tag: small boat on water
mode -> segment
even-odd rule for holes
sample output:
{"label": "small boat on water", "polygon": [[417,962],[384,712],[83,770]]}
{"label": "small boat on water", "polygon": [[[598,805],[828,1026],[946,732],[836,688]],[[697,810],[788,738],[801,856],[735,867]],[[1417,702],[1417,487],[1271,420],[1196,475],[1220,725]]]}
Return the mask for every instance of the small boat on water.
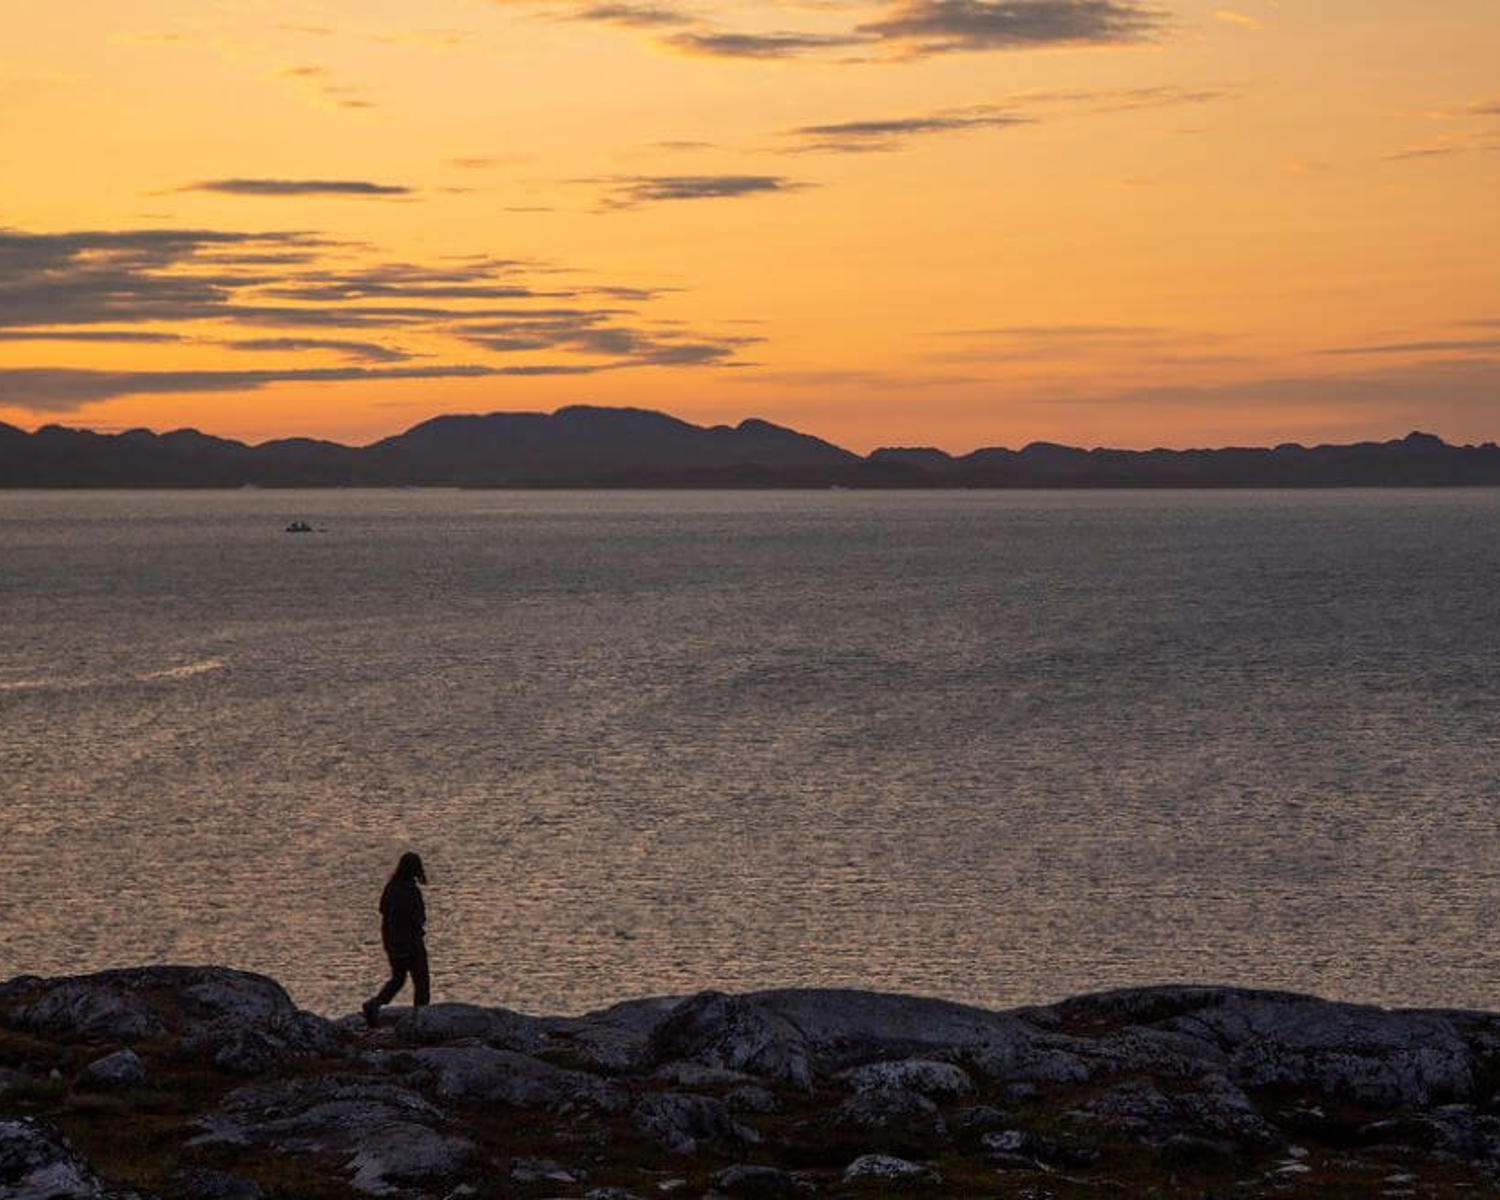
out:
{"label": "small boat on water", "polygon": [[306,522],[298,520],[290,523],[286,526],[284,532],[289,533],[310,533],[314,531],[312,526]]}

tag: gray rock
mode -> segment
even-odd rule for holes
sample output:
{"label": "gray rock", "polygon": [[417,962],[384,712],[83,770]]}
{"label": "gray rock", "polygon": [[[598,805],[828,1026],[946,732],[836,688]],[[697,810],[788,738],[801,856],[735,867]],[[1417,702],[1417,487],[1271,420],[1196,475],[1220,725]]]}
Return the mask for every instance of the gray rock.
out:
{"label": "gray rock", "polygon": [[1237,1160],[1238,1148],[1231,1142],[1184,1134],[1172,1134],[1156,1147],[1157,1158],[1161,1165],[1171,1170],[1202,1168],[1220,1169]]}
{"label": "gray rock", "polygon": [[1094,1073],[1094,1046],[1084,1039],[1074,1039],[1017,1030],[1013,1037],[979,1047],[970,1052],[968,1060],[977,1072],[993,1083],[1004,1085],[1049,1083],[1072,1084],[1088,1082]]}
{"label": "gray rock", "polygon": [[659,1061],[651,1052],[652,1040],[665,1019],[682,1002],[676,996],[628,1001],[581,1017],[543,1019],[543,1026],[553,1048],[567,1051],[569,1055],[594,1070],[606,1073],[643,1070]]}
{"label": "gray rock", "polygon": [[1183,1136],[1231,1142],[1236,1145],[1264,1149],[1285,1144],[1285,1138],[1267,1122],[1241,1090],[1223,1076],[1207,1076],[1194,1087],[1167,1095],[1151,1084],[1137,1080],[1128,1081],[1092,1099],[1073,1113],[1078,1119],[1096,1121],[1129,1133],[1135,1140],[1157,1147],[1172,1138]]}
{"label": "gray rock", "polygon": [[705,1066],[766,1077],[808,1088],[812,1078],[804,1039],[798,1027],[758,1002],[759,997],[737,997],[709,992],[686,999],[671,1011],[652,1037],[650,1053],[655,1061],[687,1060]]}
{"label": "gray rock", "polygon": [[694,1155],[704,1144],[724,1148],[760,1142],[758,1133],[737,1121],[722,1103],[709,1097],[674,1093],[653,1093],[642,1097],[631,1111],[631,1122],[639,1130],[674,1154]]}
{"label": "gray rock", "polygon": [[147,1072],[144,1063],[133,1050],[124,1049],[93,1061],[86,1065],[80,1073],[75,1086],[85,1090],[110,1091],[140,1087],[146,1082]]}
{"label": "gray rock", "polygon": [[998,1167],[1033,1169],[1039,1166],[1049,1170],[1087,1166],[1097,1161],[1101,1155],[1091,1147],[1067,1145],[1029,1130],[1013,1129],[986,1132],[981,1139],[981,1148]]}
{"label": "gray rock", "polygon": [[935,1103],[919,1093],[901,1088],[887,1088],[857,1093],[839,1105],[832,1114],[831,1121],[836,1126],[860,1130],[879,1130],[906,1129],[927,1136],[940,1136],[944,1128]]}
{"label": "gray rock", "polygon": [[1224,1074],[1228,1068],[1228,1057],[1219,1046],[1199,1037],[1176,1030],[1145,1027],[1132,1027],[1109,1033],[1090,1045],[1085,1039],[1070,1042],[1071,1049],[1088,1064],[1091,1077],[1106,1074],[1122,1075],[1147,1073],[1160,1077],[1193,1079],[1207,1074]]}
{"label": "gray rock", "polygon": [[86,1162],[76,1154],[61,1133],[29,1118],[0,1120],[0,1195],[17,1200],[48,1200],[52,1198],[97,1197],[103,1192],[103,1185]]}
{"label": "gray rock", "polygon": [[385,1194],[451,1180],[467,1167],[477,1150],[470,1140],[444,1131],[448,1123],[443,1113],[418,1094],[388,1081],[359,1077],[292,1080],[238,1089],[225,1097],[218,1109],[197,1121],[199,1132],[188,1145],[259,1149],[284,1154],[334,1154],[343,1156],[352,1187],[373,1194]]}
{"label": "gray rock", "polygon": [[781,1106],[774,1093],[765,1087],[749,1084],[731,1090],[724,1095],[723,1100],[731,1110],[759,1114],[768,1114],[778,1111]]}
{"label": "gray rock", "polygon": [[502,1104],[519,1108],[561,1108],[580,1105],[611,1113],[623,1111],[629,1101],[623,1092],[594,1075],[562,1069],[514,1051],[497,1049],[487,1045],[429,1047],[398,1054],[376,1056],[378,1063],[387,1069],[408,1068],[424,1086],[430,1086],[441,1099],[464,1105]]}
{"label": "gray rock", "polygon": [[808,1060],[823,1073],[874,1061],[910,1057],[926,1057],[937,1051],[950,1058],[1019,1041],[1030,1044],[1038,1032],[1014,1016],[935,999],[837,989],[806,989],[756,993],[744,998],[764,1013],[782,1020],[799,1031]]}
{"label": "gray rock", "polygon": [[39,981],[42,986],[39,995],[4,1012],[4,1024],[61,1041],[105,1042],[133,1042],[167,1033],[167,1025],[142,996],[126,989],[95,983],[93,977]]}
{"label": "gray rock", "polygon": [[961,1129],[983,1131],[1007,1126],[1011,1120],[1010,1115],[1000,1109],[987,1105],[976,1105],[957,1112],[955,1119],[956,1126]]}
{"label": "gray rock", "polygon": [[172,1177],[171,1190],[173,1195],[181,1200],[264,1200],[264,1192],[258,1183],[253,1180],[222,1171],[200,1168],[189,1168],[178,1172]]}
{"label": "gray rock", "polygon": [[64,1042],[133,1042],[156,1037],[177,1037],[179,1054],[231,1070],[259,1072],[298,1054],[338,1054],[340,1046],[333,1026],[324,1019],[298,1010],[278,983],[265,977],[223,968],[169,966],[106,971],[91,975],[53,979],[22,978],[0,987],[0,1023]]}
{"label": "gray rock", "polygon": [[111,1189],[95,1173],[89,1164],[73,1150],[66,1138],[55,1128],[30,1118],[0,1118],[0,1196],[8,1200],[147,1200],[134,1192]]}
{"label": "gray rock", "polygon": [[696,1089],[719,1086],[743,1085],[752,1083],[752,1077],[744,1073],[687,1061],[675,1061],[659,1066],[653,1074],[655,1078],[678,1087]]}
{"label": "gray rock", "polygon": [[1425,1119],[1432,1132],[1434,1146],[1439,1152],[1467,1162],[1500,1163],[1500,1120],[1494,1116],[1480,1113],[1471,1105],[1446,1105],[1433,1110]]}
{"label": "gray rock", "polygon": [[787,1172],[774,1167],[749,1164],[736,1164],[720,1172],[713,1177],[714,1188],[726,1195],[767,1200],[781,1200],[802,1195],[805,1190],[796,1177]]}
{"label": "gray rock", "polygon": [[548,1159],[523,1158],[512,1161],[508,1175],[512,1181],[520,1184],[543,1183],[553,1183],[574,1184],[583,1182],[587,1177],[587,1172],[579,1168],[568,1167]]}
{"label": "gray rock", "polygon": [[943,1101],[955,1099],[973,1090],[973,1083],[967,1072],[950,1063],[916,1058],[872,1063],[842,1072],[838,1077],[858,1092],[898,1089],[914,1092],[933,1100]]}
{"label": "gray rock", "polygon": [[[533,1055],[547,1048],[548,1038],[543,1020],[502,1008],[490,1008],[464,1004],[445,1003],[399,1010],[392,1016],[388,1010],[386,1017],[398,1038],[408,1043],[419,1045],[436,1045],[462,1040],[476,1040],[497,1048]],[[362,1016],[356,1019],[363,1025]]]}
{"label": "gray rock", "polygon": [[1016,1017],[938,1000],[835,989],[767,991],[738,997],[706,992],[682,1001],[661,1023],[651,1038],[650,1055],[657,1064],[682,1059],[810,1088],[814,1073],[827,1073],[880,1060],[925,1056],[924,1052],[942,1051],[948,1056],[990,1053],[1008,1061],[1046,1036]]}
{"label": "gray rock", "polygon": [[933,1168],[889,1155],[869,1154],[856,1159],[844,1170],[843,1177],[846,1182],[869,1181],[880,1181],[894,1183],[937,1183],[941,1181],[940,1175]]}
{"label": "gray rock", "polygon": [[1231,1076],[1244,1088],[1283,1086],[1315,1089],[1328,1096],[1388,1107],[1428,1107],[1439,1102],[1470,1099],[1477,1085],[1474,1057],[1449,1013],[1393,1011],[1307,999],[1228,993],[1212,1004],[1172,1019],[1170,1028],[1217,1044],[1227,1052]]}

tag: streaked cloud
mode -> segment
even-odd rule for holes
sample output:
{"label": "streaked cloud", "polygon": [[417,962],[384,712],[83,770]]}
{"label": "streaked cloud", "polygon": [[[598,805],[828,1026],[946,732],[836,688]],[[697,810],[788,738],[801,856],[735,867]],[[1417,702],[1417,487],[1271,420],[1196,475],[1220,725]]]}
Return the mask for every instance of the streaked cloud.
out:
{"label": "streaked cloud", "polygon": [[570,14],[571,19],[638,28],[654,28],[692,23],[693,18],[679,10],[662,6],[616,3],[600,3],[581,8]]}
{"label": "streaked cloud", "polygon": [[334,180],[255,178],[229,178],[203,181],[188,185],[178,190],[189,192],[208,192],[239,196],[276,198],[318,196],[387,197],[405,197],[413,194],[413,189],[399,185],[384,184],[362,180]]}
{"label": "streaked cloud", "polygon": [[702,30],[679,33],[663,39],[663,44],[684,53],[711,57],[757,59],[788,59],[867,43],[871,39],[855,35],[783,32],[749,33]]}
{"label": "streaked cloud", "polygon": [[268,370],[196,370],[118,371],[63,368],[0,368],[0,397],[8,404],[38,411],[68,411],[90,403],[122,396],[257,390],[277,383],[298,382],[304,383],[426,379],[483,376],[499,373],[493,368],[476,365],[456,365],[382,369],[353,367]]}
{"label": "streaked cloud", "polygon": [[880,19],[858,25],[855,31],[889,43],[898,43],[908,56],[1088,44],[1115,44],[1141,41],[1161,31],[1165,22],[1160,10],[1128,0],[903,0]]}
{"label": "streaked cloud", "polygon": [[164,344],[183,341],[182,335],[160,332],[117,330],[28,330],[0,330],[0,342],[41,341],[89,343]]}
{"label": "streaked cloud", "polygon": [[1339,356],[1387,355],[1494,352],[1500,351],[1500,338],[1469,338],[1465,339],[1435,339],[1330,348],[1322,351],[1324,355]]}
{"label": "streaked cloud", "polygon": [[802,126],[785,131],[785,136],[799,141],[798,150],[852,153],[896,150],[914,138],[938,134],[1004,128],[1031,122],[1031,118],[1008,112],[980,113],[969,111],[961,113],[940,113],[923,116],[885,119],[859,120]]}
{"label": "streaked cloud", "polygon": [[660,202],[729,198],[788,192],[811,186],[807,183],[776,175],[723,174],[719,175],[668,175],[660,176],[626,175],[586,181],[604,185],[603,206],[607,209],[627,209]]}
{"label": "streaked cloud", "polygon": [[1227,89],[1158,86],[1138,89],[1106,89],[1012,94],[994,103],[902,117],[854,120],[806,125],[783,131],[782,136],[797,141],[794,151],[848,153],[898,150],[918,137],[1029,125],[1063,118],[1092,116],[1149,109],[1205,104],[1233,97],[1237,94]]}
{"label": "streaked cloud", "polygon": [[375,363],[391,363],[407,361],[413,356],[409,352],[375,343],[338,339],[283,337],[229,340],[220,343],[229,349],[251,352],[279,352],[332,351],[359,361]]}
{"label": "streaked cloud", "polygon": [[[59,365],[0,369],[0,404],[59,412],[124,395],[255,390],[278,383],[306,384],[455,377],[577,375],[642,367],[722,367],[735,365],[738,351],[758,338],[741,334],[719,335],[651,316],[649,308],[667,289],[577,279],[581,272],[556,264],[484,253],[429,263],[396,262],[351,265],[341,259],[369,254],[369,247],[335,242],[302,232],[241,233],[185,229],[34,234],[0,229],[0,342],[211,344],[234,352],[285,355],[292,361],[263,369],[92,370]],[[398,343],[419,335],[438,363],[402,367],[416,355]],[[306,366],[307,355],[343,355],[350,366]],[[285,330],[269,335],[226,337],[213,327]],[[210,326],[211,332],[190,335],[158,328],[162,325]],[[564,276],[575,279],[568,287],[537,285]],[[325,336],[341,330],[360,330],[365,337]],[[471,362],[477,351],[502,361]],[[545,361],[514,361],[539,353]]]}
{"label": "streaked cloud", "polygon": [[[1054,46],[1126,44],[1145,40],[1166,29],[1163,12],[1138,0],[902,0],[884,5],[875,17],[834,29],[726,29],[697,17],[688,10],[668,5],[617,3],[578,4],[575,0],[495,0],[505,6],[527,8],[548,17],[600,22],[645,29],[675,25],[686,27],[659,40],[663,46],[691,55],[754,60],[821,57],[863,47],[886,59],[907,59],[959,52],[1003,51]],[[826,18],[869,13],[869,4],[839,3],[797,6]]]}
{"label": "streaked cloud", "polygon": [[506,320],[470,324],[457,331],[467,342],[498,353],[562,350],[613,357],[616,367],[628,365],[697,365],[724,364],[741,348],[761,339],[740,334],[712,339],[675,329],[642,327],[620,323],[621,309],[555,309],[520,313]]}

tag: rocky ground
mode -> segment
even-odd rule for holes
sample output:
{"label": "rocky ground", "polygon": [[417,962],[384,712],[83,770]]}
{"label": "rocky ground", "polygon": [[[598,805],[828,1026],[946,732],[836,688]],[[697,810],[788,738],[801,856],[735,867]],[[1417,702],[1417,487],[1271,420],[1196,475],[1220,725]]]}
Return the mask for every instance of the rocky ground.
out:
{"label": "rocky ground", "polygon": [[299,1012],[275,980],[221,968],[156,967],[57,979],[22,977],[0,985],[0,1197],[241,1200],[382,1195],[417,1197],[759,1197],[916,1195],[1021,1197],[1500,1196],[1500,1016],[1481,1013],[1377,1010],[1292,995],[1211,988],[1136,989],[999,1013],[933,1000],[829,989],[638,1000],[580,1018],[540,1018],[460,1003],[393,1011],[379,1030]]}

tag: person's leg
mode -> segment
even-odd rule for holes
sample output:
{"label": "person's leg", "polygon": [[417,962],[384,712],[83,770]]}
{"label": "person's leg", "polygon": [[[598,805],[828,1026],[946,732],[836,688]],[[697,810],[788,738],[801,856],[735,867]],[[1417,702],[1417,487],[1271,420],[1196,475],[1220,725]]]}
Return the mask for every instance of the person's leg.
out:
{"label": "person's leg", "polygon": [[410,967],[414,990],[414,1006],[418,1007],[428,1005],[430,998],[430,974],[425,947],[410,959]]}
{"label": "person's leg", "polygon": [[376,995],[373,1003],[377,1007],[387,1004],[405,984],[409,968],[409,960],[405,958],[390,956],[391,977]]}

